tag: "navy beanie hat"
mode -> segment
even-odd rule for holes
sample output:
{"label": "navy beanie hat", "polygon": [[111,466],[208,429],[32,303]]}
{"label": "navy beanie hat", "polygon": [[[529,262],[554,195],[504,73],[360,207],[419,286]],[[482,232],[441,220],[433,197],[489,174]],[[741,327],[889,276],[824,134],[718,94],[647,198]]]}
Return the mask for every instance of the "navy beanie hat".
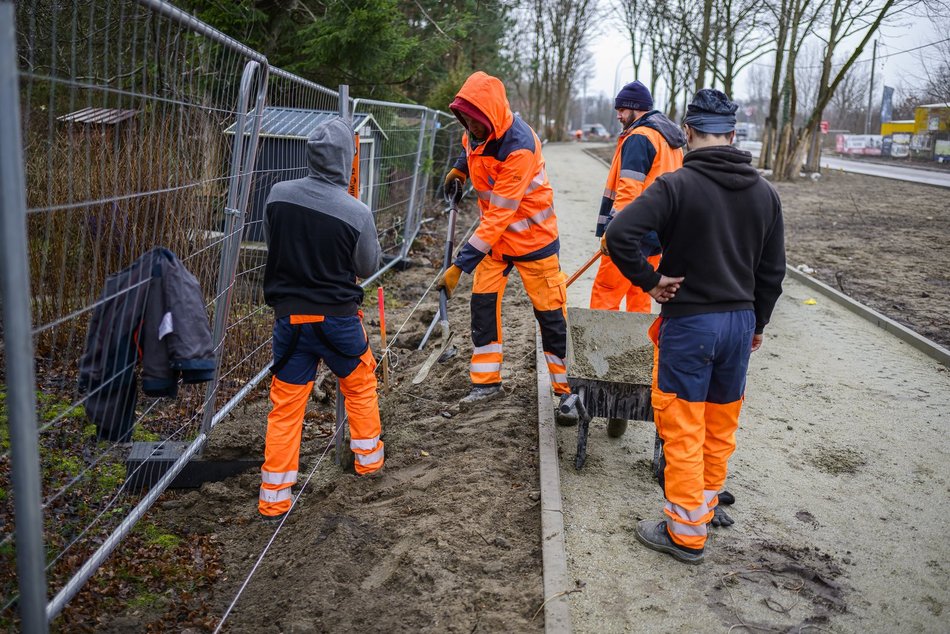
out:
{"label": "navy beanie hat", "polygon": [[701,89],[695,95],[692,101],[687,107],[684,123],[701,132],[717,134],[726,134],[733,131],[736,126],[736,113],[739,105],[729,99],[723,92],[713,89]]}
{"label": "navy beanie hat", "polygon": [[653,101],[652,96],[649,90],[644,84],[639,81],[635,81],[625,85],[616,96],[615,101],[615,109],[625,108],[633,110],[648,111],[653,109]]}

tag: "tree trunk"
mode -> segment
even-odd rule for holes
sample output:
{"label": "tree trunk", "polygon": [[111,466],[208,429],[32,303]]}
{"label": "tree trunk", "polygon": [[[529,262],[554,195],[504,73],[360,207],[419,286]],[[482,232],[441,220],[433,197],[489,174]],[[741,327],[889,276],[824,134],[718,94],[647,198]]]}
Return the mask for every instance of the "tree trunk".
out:
{"label": "tree trunk", "polygon": [[713,5],[713,0],[704,0],[703,7],[703,22],[701,36],[701,40],[697,48],[698,64],[695,85],[695,91],[702,89],[705,83],[705,77],[707,66],[708,51],[711,28],[711,20]]}
{"label": "tree trunk", "polygon": [[763,169],[773,168],[775,151],[778,137],[778,112],[780,104],[780,94],[782,83],[782,71],[786,44],[788,37],[788,5],[790,0],[782,0],[777,15],[778,20],[776,36],[776,57],[770,93],[769,111],[766,119],[762,147],[760,153],[758,166]]}

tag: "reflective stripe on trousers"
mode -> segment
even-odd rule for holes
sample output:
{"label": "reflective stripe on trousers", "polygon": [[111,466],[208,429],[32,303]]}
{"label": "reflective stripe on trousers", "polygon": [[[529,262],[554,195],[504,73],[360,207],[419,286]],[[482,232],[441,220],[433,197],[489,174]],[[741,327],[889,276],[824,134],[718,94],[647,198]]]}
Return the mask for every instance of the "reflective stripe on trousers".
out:
{"label": "reflective stripe on trousers", "polygon": [[[475,269],[471,307],[473,352],[470,373],[472,383],[478,385],[490,385],[502,383],[501,371],[503,360],[503,336],[501,322],[501,304],[508,278],[504,271],[510,266],[508,262],[488,257],[483,259]],[[566,355],[565,282],[567,276],[560,270],[558,256],[554,255],[537,261],[514,262],[533,305],[535,316],[541,328],[543,349],[547,358],[553,388],[557,394],[569,393],[564,362]]]}
{"label": "reflective stripe on trousers", "polygon": [[718,503],[717,493],[725,484],[728,460],[735,448],[735,438],[742,401],[755,318],[750,310],[669,318],[658,318],[649,331],[655,345],[652,402],[657,430],[662,440],[666,466],[664,473],[667,523],[673,541],[688,548],[703,548],[706,540],[706,523],[712,519],[714,506]]}
{"label": "reflective stripe on trousers", "polygon": [[[278,321],[274,329],[274,356],[279,359],[287,353],[294,324],[300,327],[297,343],[285,364],[272,379],[270,394],[272,408],[268,416],[259,510],[264,515],[278,515],[289,510],[291,503],[291,488],[297,477],[303,419],[318,364],[323,361],[340,380],[340,389],[344,396],[356,473],[371,473],[383,465],[383,444],[379,439],[381,431],[374,370],[376,363],[371,350],[366,344],[366,336],[358,316],[341,318],[310,316],[292,316]],[[323,334],[340,352],[329,349],[311,327],[315,322],[321,325]]]}

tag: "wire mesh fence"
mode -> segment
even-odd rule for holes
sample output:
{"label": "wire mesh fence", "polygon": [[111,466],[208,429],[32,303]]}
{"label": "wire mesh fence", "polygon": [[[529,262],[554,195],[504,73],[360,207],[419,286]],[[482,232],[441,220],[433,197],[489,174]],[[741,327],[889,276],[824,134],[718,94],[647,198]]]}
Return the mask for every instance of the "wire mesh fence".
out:
{"label": "wire mesh fence", "polygon": [[[207,432],[265,373],[270,361],[271,315],[263,300],[261,283],[267,251],[262,228],[265,197],[275,182],[307,175],[306,140],[315,123],[342,110],[339,93],[269,66],[265,57],[159,0],[24,0],[15,4],[15,42],[8,42],[18,89],[24,177],[19,184],[5,179],[0,190],[22,187],[26,235],[4,234],[0,247],[14,254],[21,247],[25,260],[4,273],[4,282],[22,269],[29,282],[28,297],[6,297],[0,373],[0,623],[11,625],[23,600],[22,567],[31,564],[46,571],[45,618],[54,618],[167,485],[172,472],[144,495],[132,484],[147,461],[127,462],[130,445],[146,443],[154,453],[174,442],[182,449],[178,467],[198,452]],[[419,106],[343,99],[360,142],[360,197],[373,210],[381,243],[390,262],[405,256],[420,226],[424,198],[461,131],[451,117]],[[170,367],[158,386],[146,363],[151,338],[160,340],[184,326],[148,316],[149,302],[171,293],[158,281],[176,257],[187,273],[183,278],[204,310],[207,348]],[[16,526],[11,491],[25,480],[12,470],[10,428],[7,403],[35,401],[39,459],[40,526]],[[33,386],[14,393],[7,339],[11,300],[23,299],[36,368]],[[42,533],[45,560],[16,564],[17,543],[27,529]],[[10,149],[10,138],[0,138],[0,153]]]}

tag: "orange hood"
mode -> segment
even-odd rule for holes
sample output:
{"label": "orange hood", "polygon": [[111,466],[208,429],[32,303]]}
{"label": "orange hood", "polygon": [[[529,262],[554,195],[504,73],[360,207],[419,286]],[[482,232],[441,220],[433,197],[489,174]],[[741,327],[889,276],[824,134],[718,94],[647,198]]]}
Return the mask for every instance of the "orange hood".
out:
{"label": "orange hood", "polygon": [[493,133],[489,138],[499,138],[505,134],[512,124],[514,116],[511,111],[503,83],[497,78],[482,71],[476,71],[466,80],[456,96],[467,101],[479,109],[488,119],[492,125]]}

